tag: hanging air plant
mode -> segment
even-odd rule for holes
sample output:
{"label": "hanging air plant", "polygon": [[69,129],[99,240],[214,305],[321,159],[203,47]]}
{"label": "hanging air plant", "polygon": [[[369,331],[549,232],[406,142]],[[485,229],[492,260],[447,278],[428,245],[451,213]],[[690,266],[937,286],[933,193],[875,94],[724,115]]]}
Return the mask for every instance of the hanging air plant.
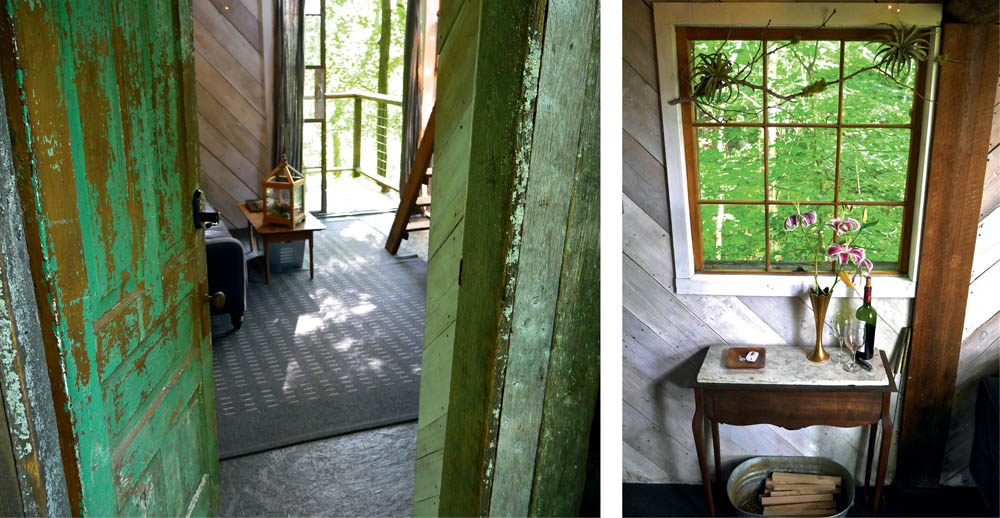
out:
{"label": "hanging air plant", "polygon": [[[734,63],[720,50],[695,56],[690,75],[691,94],[687,97],[680,97],[668,101],[669,106],[690,101],[703,110],[711,118],[716,119],[704,107],[709,106],[719,106],[731,101],[738,95],[738,88],[766,92],[770,98],[776,100],[774,106],[793,101],[798,98],[812,96],[840,83],[844,83],[854,77],[869,71],[876,71],[923,99],[922,95],[904,82],[911,70],[914,61],[927,61],[930,47],[927,31],[914,26],[883,24],[889,30],[889,34],[883,35],[876,41],[879,45],[870,64],[834,80],[819,79],[790,93],[780,93],[763,84],[757,84],[749,80],[751,70],[766,57],[774,54],[782,49],[800,42],[811,30],[790,37],[789,41],[752,57],[751,61],[734,72]],[[820,25],[812,30],[822,29],[836,13],[835,9]],[[939,64],[948,59],[939,54],[934,60]],[[741,110],[725,110],[731,112],[738,112]]]}
{"label": "hanging air plant", "polygon": [[907,27],[902,25],[894,26],[887,24],[881,24],[891,28],[891,34],[880,38],[881,44],[875,54],[875,65],[879,70],[893,78],[898,80],[909,74],[912,61],[926,61],[929,45],[926,35],[915,26]]}
{"label": "hanging air plant", "polygon": [[733,65],[727,56],[720,51],[709,54],[701,54],[697,56],[691,75],[692,93],[691,98],[698,102],[716,104],[730,101],[737,93],[732,77]]}

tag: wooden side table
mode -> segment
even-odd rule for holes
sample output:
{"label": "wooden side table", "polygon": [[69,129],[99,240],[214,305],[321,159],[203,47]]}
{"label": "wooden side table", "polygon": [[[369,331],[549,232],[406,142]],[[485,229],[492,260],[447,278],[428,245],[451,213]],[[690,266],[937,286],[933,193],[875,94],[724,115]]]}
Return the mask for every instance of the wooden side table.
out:
{"label": "wooden side table", "polygon": [[302,223],[292,228],[273,224],[263,224],[263,212],[251,212],[245,203],[238,203],[237,206],[246,218],[250,225],[250,250],[254,251],[254,239],[253,235],[255,231],[262,237],[265,265],[266,283],[270,283],[269,252],[269,244],[277,243],[307,240],[309,245],[310,279],[314,278],[314,261],[313,257],[314,243],[313,235],[315,231],[325,230],[325,226],[309,212],[305,212],[305,218]]}
{"label": "wooden side table", "polygon": [[808,349],[791,346],[767,347],[766,368],[734,370],[725,368],[725,356],[730,346],[711,346],[703,362],[694,386],[695,410],[692,426],[702,477],[711,514],[715,516],[710,477],[704,444],[703,421],[707,418],[711,425],[716,480],[722,482],[718,424],[743,425],[770,424],[789,429],[797,429],[814,425],[845,427],[871,425],[866,458],[865,487],[869,484],[877,429],[880,422],[882,431],[873,507],[873,515],[877,512],[893,431],[889,410],[890,395],[897,390],[883,350],[871,362],[874,369],[870,372],[859,369],[854,373],[847,373],[838,364],[809,362],[806,357]]}

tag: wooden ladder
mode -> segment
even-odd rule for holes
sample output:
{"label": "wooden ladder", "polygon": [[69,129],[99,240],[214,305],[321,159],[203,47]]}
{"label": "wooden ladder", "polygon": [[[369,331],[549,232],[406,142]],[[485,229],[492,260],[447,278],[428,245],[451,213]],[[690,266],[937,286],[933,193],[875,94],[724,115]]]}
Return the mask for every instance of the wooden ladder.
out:
{"label": "wooden ladder", "polygon": [[429,230],[430,222],[429,217],[423,217],[410,221],[410,217],[418,207],[425,207],[431,204],[431,196],[420,196],[421,187],[429,183],[432,174],[428,171],[434,145],[434,133],[435,109],[432,110],[417,149],[409,177],[400,198],[400,203],[388,238],[385,247],[391,254],[396,254],[403,238],[408,238],[409,231]]}

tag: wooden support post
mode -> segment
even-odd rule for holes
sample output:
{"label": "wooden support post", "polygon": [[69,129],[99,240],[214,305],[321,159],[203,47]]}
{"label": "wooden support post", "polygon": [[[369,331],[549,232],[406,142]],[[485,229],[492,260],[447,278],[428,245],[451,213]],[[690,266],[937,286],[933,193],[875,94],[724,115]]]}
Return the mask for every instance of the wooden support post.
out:
{"label": "wooden support post", "polygon": [[361,161],[362,118],[362,97],[354,96],[354,115],[353,138],[353,153],[352,166],[353,168],[352,177],[360,177]]}
{"label": "wooden support post", "polygon": [[[562,3],[537,0],[510,4],[484,2],[481,7],[467,196],[462,249],[463,275],[459,293],[439,511],[441,515],[578,515],[586,470],[589,435],[597,392],[599,297],[599,145],[599,32],[596,3]],[[438,97],[440,113],[444,113],[445,97]]]}
{"label": "wooden support post", "polygon": [[998,30],[996,26],[956,24],[944,24],[941,54],[950,58],[941,65],[931,153],[916,299],[914,305],[912,342],[896,469],[896,485],[906,487],[934,487],[938,485],[948,434],[979,216],[989,139],[991,118],[998,73]]}
{"label": "wooden support post", "polygon": [[[392,26],[391,19],[391,4],[389,0],[381,0],[381,29],[379,43],[379,60],[377,89],[379,94],[388,94],[388,70],[390,39]],[[386,175],[387,151],[387,144],[386,140],[388,111],[387,104],[379,102],[376,106],[376,153],[377,175],[385,179]],[[381,192],[385,193],[389,192],[389,185],[381,184]]]}

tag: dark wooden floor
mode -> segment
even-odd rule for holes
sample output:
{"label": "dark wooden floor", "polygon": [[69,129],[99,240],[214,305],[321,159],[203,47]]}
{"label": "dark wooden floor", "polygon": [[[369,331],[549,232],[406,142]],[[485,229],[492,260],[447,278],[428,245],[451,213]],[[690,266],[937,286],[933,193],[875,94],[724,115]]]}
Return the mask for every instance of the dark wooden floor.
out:
{"label": "dark wooden floor", "polygon": [[[989,516],[977,488],[971,487],[943,487],[934,490],[898,491],[891,487],[886,487],[883,493],[883,503],[878,516],[901,517],[960,517]],[[667,484],[623,484],[623,516],[632,517],[664,516],[671,517],[686,517],[709,516],[704,490],[701,485]],[[871,507],[866,498],[866,492],[858,489],[855,505],[848,511],[848,516],[870,516]],[[714,491],[717,516],[736,516],[735,511],[727,500],[724,491]]]}

